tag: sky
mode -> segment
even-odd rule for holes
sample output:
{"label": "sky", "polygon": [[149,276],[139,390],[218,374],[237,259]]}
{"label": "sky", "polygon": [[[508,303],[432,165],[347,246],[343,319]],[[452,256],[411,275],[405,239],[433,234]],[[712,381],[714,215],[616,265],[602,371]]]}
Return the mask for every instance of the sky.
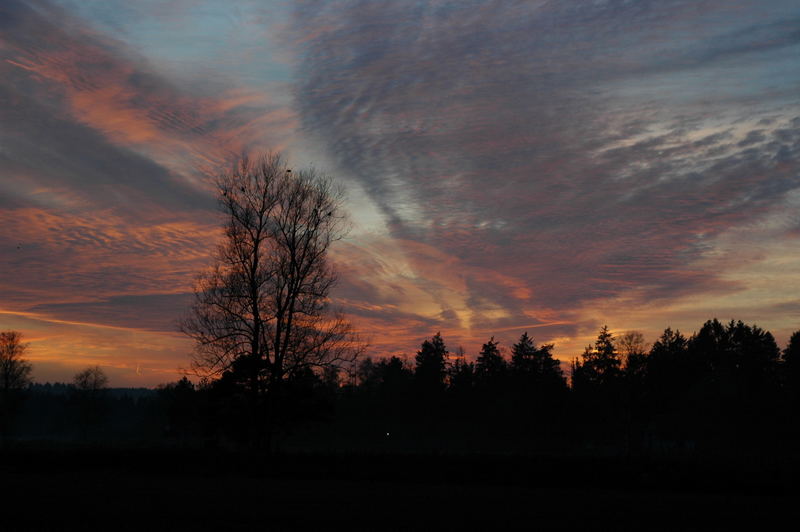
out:
{"label": "sky", "polygon": [[315,167],[345,185],[352,232],[330,251],[340,277],[331,304],[343,310],[369,342],[369,355],[412,357],[422,341],[440,330],[451,352],[461,345],[471,358],[492,335],[507,350],[525,330],[539,343],[553,342],[562,362],[579,355],[604,323],[614,332],[640,330],[651,343],[667,325],[690,334],[711,318],[743,320],[771,330],[781,346],[800,325],[800,7],[795,0],[419,1],[313,0],[1,0],[0,5],[0,329],[24,332],[36,381],[66,381],[88,365],[101,365],[115,386],[150,386],[178,379],[193,347],[175,325],[187,309],[196,275],[211,264],[222,221],[214,199],[213,180],[244,152],[283,151],[293,167]]}

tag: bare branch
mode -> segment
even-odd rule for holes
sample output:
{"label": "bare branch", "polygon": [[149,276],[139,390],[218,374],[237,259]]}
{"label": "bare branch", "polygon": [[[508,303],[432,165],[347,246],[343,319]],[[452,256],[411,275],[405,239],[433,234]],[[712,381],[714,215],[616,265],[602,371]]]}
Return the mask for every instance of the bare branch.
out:
{"label": "bare branch", "polygon": [[[292,173],[279,155],[270,154],[256,158],[242,157],[232,170],[218,179],[219,204],[225,215],[225,238],[217,248],[215,266],[199,276],[195,286],[195,299],[190,315],[181,322],[180,329],[196,342],[190,367],[198,375],[214,378],[246,366],[251,373],[239,377],[249,382],[251,389],[268,393],[270,389],[302,368],[324,368],[352,362],[364,349],[350,324],[341,316],[328,317],[328,296],[337,279],[326,258],[331,244],[344,237],[349,228],[343,208],[344,191],[329,178],[310,170]],[[236,365],[246,359],[252,363]]]}

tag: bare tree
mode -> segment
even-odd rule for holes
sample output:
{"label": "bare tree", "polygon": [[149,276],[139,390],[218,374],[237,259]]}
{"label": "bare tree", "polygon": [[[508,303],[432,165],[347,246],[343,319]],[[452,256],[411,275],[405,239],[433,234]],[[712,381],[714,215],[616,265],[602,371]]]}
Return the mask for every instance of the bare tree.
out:
{"label": "bare tree", "polygon": [[4,394],[13,391],[23,389],[29,384],[32,368],[31,364],[22,358],[27,348],[27,344],[22,343],[22,333],[15,331],[0,332],[0,389]]}
{"label": "bare tree", "polygon": [[77,420],[79,428],[84,439],[88,437],[91,430],[96,430],[105,417],[107,406],[104,402],[109,379],[100,366],[91,366],[73,376],[73,401],[77,409],[78,416]]}
{"label": "bare tree", "polygon": [[337,279],[328,259],[329,247],[346,234],[348,226],[342,210],[343,193],[330,179],[310,170],[293,173],[278,155],[269,154],[256,159],[242,158],[231,172],[222,176],[217,183],[219,201],[226,218],[224,239],[218,248],[214,266],[199,276],[195,288],[195,299],[189,316],[182,321],[181,330],[196,342],[191,364],[194,372],[208,380],[231,375],[246,385],[252,405],[267,405],[271,416],[276,408],[275,397],[284,380],[303,372],[339,366],[354,360],[361,348],[351,324],[338,314],[330,312],[329,294]]}
{"label": "bare tree", "polygon": [[73,379],[73,384],[78,391],[87,395],[95,396],[101,393],[107,388],[108,382],[108,378],[103,370],[98,366],[92,366],[76,374]]}
{"label": "bare tree", "polygon": [[19,399],[19,393],[29,385],[32,368],[31,364],[23,358],[25,352],[27,348],[27,344],[22,343],[22,333],[15,331],[0,332],[0,432],[2,439],[6,439],[13,414]]}

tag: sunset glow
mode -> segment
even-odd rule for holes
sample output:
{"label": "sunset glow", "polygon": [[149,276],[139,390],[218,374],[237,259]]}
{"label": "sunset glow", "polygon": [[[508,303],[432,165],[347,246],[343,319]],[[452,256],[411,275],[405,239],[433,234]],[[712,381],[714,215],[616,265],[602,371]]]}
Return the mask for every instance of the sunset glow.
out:
{"label": "sunset glow", "polygon": [[568,362],[607,324],[612,331],[641,330],[650,343],[667,325],[689,334],[709,318],[740,319],[772,331],[781,347],[800,324],[800,11],[791,0],[482,2],[267,1],[3,0],[0,11],[0,329],[23,332],[36,381],[66,381],[88,364],[105,368],[113,386],[150,386],[178,379],[193,346],[175,324],[186,311],[197,274],[210,264],[223,224],[214,200],[213,178],[245,152],[283,151],[293,167],[312,166],[346,186],[352,231],[331,250],[340,277],[333,299],[369,341],[369,356],[413,356],[422,341],[440,330],[451,352],[461,345],[470,359],[492,335],[507,349],[526,330],[538,343],[555,342],[555,357]]}

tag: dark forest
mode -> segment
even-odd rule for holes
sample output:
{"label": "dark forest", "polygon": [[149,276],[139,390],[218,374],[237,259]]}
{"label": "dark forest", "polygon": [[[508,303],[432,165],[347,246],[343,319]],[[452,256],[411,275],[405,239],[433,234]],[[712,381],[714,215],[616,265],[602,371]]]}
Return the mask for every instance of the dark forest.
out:
{"label": "dark forest", "polygon": [[[790,454],[797,444],[800,424],[800,332],[795,333],[782,351],[769,332],[735,320],[724,324],[714,318],[689,337],[667,328],[647,352],[641,342],[624,342],[637,334],[615,336],[604,327],[593,344],[574,360],[566,373],[552,356],[552,344],[538,345],[525,333],[505,357],[492,337],[486,342],[474,362],[449,352],[439,333],[423,343],[413,358],[361,359],[344,369],[325,372],[299,371],[288,378],[276,405],[276,438],[267,452],[472,453],[524,454],[586,452],[612,456],[661,456],[703,454],[758,455],[765,453]],[[259,448],[253,437],[246,387],[231,370],[220,379],[195,385],[187,378],[152,389],[118,389],[61,383],[31,384],[26,389],[4,392],[3,425],[5,445],[23,441],[235,449]]]}
{"label": "dark forest", "polygon": [[[472,363],[461,353],[450,353],[439,333],[424,342],[413,358],[361,359],[341,371],[292,373],[273,405],[282,414],[271,417],[275,434],[267,448],[253,425],[246,381],[229,370],[219,379],[196,385],[186,378],[151,389],[108,388],[101,370],[89,368],[71,383],[35,384],[3,394],[3,472],[13,483],[10,500],[20,500],[20,487],[48,500],[58,514],[32,514],[37,527],[63,526],[66,520],[97,528],[127,511],[126,497],[155,497],[126,527],[139,530],[150,519],[167,515],[164,526],[241,528],[263,520],[258,508],[273,508],[269,522],[279,530],[335,525],[358,529],[399,529],[430,528],[525,527],[533,523],[553,529],[603,524],[617,528],[668,529],[765,523],[790,511],[800,465],[794,456],[800,437],[800,332],[781,351],[768,331],[740,322],[721,323],[714,318],[689,337],[668,328],[647,351],[638,333],[615,336],[605,327],[565,373],[551,355],[552,345],[538,345],[525,333],[510,349],[510,357],[490,338]],[[176,504],[191,507],[199,502],[212,508],[202,515],[175,511]],[[90,496],[101,501],[88,516],[80,510],[79,499]],[[684,510],[653,522],[652,515],[678,505]],[[73,487],[65,493],[52,479],[62,479]],[[415,505],[398,514],[394,504]]]}

